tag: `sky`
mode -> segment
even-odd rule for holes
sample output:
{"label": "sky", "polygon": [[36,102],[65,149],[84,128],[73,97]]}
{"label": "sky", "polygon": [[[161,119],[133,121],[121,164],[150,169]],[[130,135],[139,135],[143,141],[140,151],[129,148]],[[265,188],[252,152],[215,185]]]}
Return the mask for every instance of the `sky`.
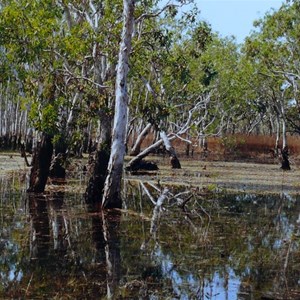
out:
{"label": "sky", "polygon": [[221,37],[230,36],[235,35],[237,43],[242,43],[247,35],[254,29],[253,25],[253,21],[262,17],[273,8],[278,11],[283,1],[281,0],[195,0],[196,3],[201,12],[200,19],[206,21],[211,25],[213,30],[219,33]]}

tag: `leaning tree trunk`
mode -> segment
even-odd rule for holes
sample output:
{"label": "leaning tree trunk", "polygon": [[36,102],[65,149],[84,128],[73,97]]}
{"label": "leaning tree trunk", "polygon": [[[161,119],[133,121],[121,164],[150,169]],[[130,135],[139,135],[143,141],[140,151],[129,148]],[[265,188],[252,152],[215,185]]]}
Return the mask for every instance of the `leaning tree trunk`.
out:
{"label": "leaning tree trunk", "polygon": [[[166,149],[170,156],[170,160],[172,168],[181,168],[180,163],[176,154],[175,149],[171,146],[170,141],[176,139],[176,135],[169,137],[164,133],[163,135],[164,139],[162,138],[160,139],[156,142],[145,149],[132,159],[129,161],[126,169],[129,171],[137,170],[139,169],[139,165],[143,159],[144,158],[148,156],[150,154],[154,152],[163,144],[165,145]],[[173,165],[172,163],[174,163],[174,167]],[[174,159],[171,158],[173,157]]]}
{"label": "leaning tree trunk", "polygon": [[171,167],[174,169],[180,169],[181,167],[181,165],[176,153],[175,149],[172,146],[169,139],[164,131],[161,131],[160,134],[160,136],[163,141],[167,152],[168,152],[170,159]]}
{"label": "leaning tree trunk", "polygon": [[30,180],[29,187],[27,191],[30,192],[43,193],[47,182],[49,173],[49,169],[51,164],[52,155],[53,151],[52,136],[43,132],[41,140],[34,151],[30,176]]}
{"label": "leaning tree trunk", "polygon": [[147,157],[150,153],[152,153],[156,150],[163,144],[163,140],[161,139],[159,140],[145,149],[132,159],[129,162],[126,169],[129,171],[137,170],[139,169],[139,165],[143,159],[143,158]]}
{"label": "leaning tree trunk", "polygon": [[130,152],[130,156],[135,156],[140,153],[141,145],[145,138],[149,132],[152,126],[151,122],[150,124],[149,122],[146,126],[138,136],[135,143]]}
{"label": "leaning tree trunk", "polygon": [[115,110],[111,152],[108,169],[108,174],[106,178],[102,202],[102,207],[107,208],[119,208],[122,206],[121,193],[121,183],[125,151],[125,145],[127,122],[128,101],[127,84],[127,77],[129,68],[128,63],[131,49],[131,45],[134,17],[133,15],[134,11],[134,0],[123,0],[123,13],[124,19],[122,35],[120,46],[116,82],[116,91]]}

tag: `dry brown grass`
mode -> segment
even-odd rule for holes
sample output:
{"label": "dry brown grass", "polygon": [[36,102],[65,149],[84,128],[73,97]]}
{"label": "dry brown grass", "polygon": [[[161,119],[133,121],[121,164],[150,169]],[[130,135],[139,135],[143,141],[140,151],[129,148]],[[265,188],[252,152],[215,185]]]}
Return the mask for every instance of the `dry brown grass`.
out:
{"label": "dry brown grass", "polygon": [[[208,151],[204,153],[197,140],[193,140],[193,145],[190,149],[190,155],[193,147],[193,152],[194,158],[200,157],[209,160],[241,160],[245,161],[249,160],[259,162],[272,163],[274,160],[274,156],[275,136],[257,135],[249,135],[237,134],[235,135],[229,135],[222,138],[220,137],[210,137],[207,139],[208,145]],[[288,136],[288,142],[291,159],[300,161],[300,136]],[[172,143],[180,157],[184,157],[186,153],[187,143],[178,139]],[[142,145],[142,149],[153,143],[153,135],[149,134],[146,138]]]}

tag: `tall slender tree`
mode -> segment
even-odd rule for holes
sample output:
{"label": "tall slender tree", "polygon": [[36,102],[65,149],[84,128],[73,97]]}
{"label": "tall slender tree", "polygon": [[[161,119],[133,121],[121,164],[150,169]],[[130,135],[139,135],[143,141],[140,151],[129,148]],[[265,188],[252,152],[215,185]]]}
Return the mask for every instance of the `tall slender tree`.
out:
{"label": "tall slender tree", "polygon": [[123,171],[123,167],[125,151],[125,144],[127,124],[128,98],[127,83],[127,79],[129,68],[129,59],[131,50],[131,46],[134,18],[134,0],[123,0],[123,26],[122,35],[119,52],[116,81],[116,90],[114,122],[113,126],[111,151],[108,168],[108,172],[105,183],[103,195],[102,206],[106,208],[111,207],[121,207],[122,203],[121,198],[121,182]]}

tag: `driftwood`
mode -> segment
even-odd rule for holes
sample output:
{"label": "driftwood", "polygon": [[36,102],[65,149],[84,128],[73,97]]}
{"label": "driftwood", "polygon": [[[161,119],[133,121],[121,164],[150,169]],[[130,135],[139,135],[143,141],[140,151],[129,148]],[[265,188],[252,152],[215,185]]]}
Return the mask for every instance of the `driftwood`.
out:
{"label": "driftwood", "polygon": [[152,153],[163,144],[163,140],[161,139],[152,145],[148,147],[141,152],[131,160],[130,161],[127,166],[128,170],[134,170],[138,165],[140,161],[151,153]]}
{"label": "driftwood", "polygon": [[164,144],[168,153],[169,153],[170,157],[170,161],[172,168],[181,168],[181,166],[177,156],[174,148],[171,146],[170,141],[173,140],[178,137],[174,135],[170,137],[167,136],[165,132],[161,132],[160,134],[161,138],[155,143],[145,149],[136,156],[131,160],[129,162],[126,169],[129,170],[138,170],[140,162],[147,156],[150,154],[155,152],[160,146]]}

